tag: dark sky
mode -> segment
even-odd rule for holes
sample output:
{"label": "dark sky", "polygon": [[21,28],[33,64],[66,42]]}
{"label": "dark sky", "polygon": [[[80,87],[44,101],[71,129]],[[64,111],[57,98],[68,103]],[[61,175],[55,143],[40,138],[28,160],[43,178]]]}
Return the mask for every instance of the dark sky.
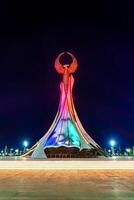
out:
{"label": "dark sky", "polygon": [[37,3],[30,3],[7,1],[0,5],[0,150],[5,145],[12,147],[21,147],[23,139],[29,139],[30,146],[43,136],[51,124],[58,109],[60,76],[54,69],[54,61],[57,55],[63,51],[70,51],[77,57],[79,64],[78,70],[74,75],[75,79],[74,96],[76,109],[81,120],[87,132],[91,132],[91,136],[103,147],[107,147],[110,138],[116,139],[118,145],[127,146],[134,145],[134,6],[132,1],[94,1],[94,4],[86,5],[82,1],[78,6],[78,2],[74,5],[65,0],[59,9],[58,4],[49,6]]}

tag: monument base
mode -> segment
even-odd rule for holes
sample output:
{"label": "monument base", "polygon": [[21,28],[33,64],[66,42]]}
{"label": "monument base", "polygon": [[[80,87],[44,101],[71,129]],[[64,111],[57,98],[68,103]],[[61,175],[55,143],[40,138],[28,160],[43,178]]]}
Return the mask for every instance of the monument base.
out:
{"label": "monument base", "polygon": [[62,146],[60,147],[51,147],[47,148],[44,150],[47,157],[48,158],[94,158],[98,157],[99,154],[100,156],[99,150],[95,149],[84,149],[80,150],[79,148],[75,147],[66,147]]}

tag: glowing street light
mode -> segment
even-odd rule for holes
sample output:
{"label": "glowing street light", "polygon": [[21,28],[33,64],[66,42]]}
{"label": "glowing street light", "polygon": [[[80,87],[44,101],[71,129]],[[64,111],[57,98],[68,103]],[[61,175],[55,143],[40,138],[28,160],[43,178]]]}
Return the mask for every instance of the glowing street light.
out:
{"label": "glowing street light", "polygon": [[111,149],[108,149],[108,153],[111,153]]}
{"label": "glowing street light", "polygon": [[131,153],[131,149],[130,148],[126,148],[127,155],[130,155]]}
{"label": "glowing street light", "polygon": [[116,142],[115,140],[110,140],[110,144],[112,153],[112,155],[115,155],[114,146],[115,148]]}
{"label": "glowing street light", "polygon": [[114,147],[116,143],[115,140],[110,140],[110,146],[113,147]]}
{"label": "glowing street light", "polygon": [[13,150],[15,149],[11,148],[10,149],[9,155],[12,156],[13,154]]}
{"label": "glowing street light", "polygon": [[25,152],[27,147],[28,147],[28,143],[29,144],[27,140],[24,140],[23,143],[24,148],[24,152]]}
{"label": "glowing street light", "polygon": [[25,147],[28,147],[28,141],[26,139],[23,143],[24,148]]}
{"label": "glowing street light", "polygon": [[128,148],[127,147],[126,152],[130,153],[130,149]]}
{"label": "glowing street light", "polygon": [[19,149],[15,149],[15,154],[18,155],[19,151]]}

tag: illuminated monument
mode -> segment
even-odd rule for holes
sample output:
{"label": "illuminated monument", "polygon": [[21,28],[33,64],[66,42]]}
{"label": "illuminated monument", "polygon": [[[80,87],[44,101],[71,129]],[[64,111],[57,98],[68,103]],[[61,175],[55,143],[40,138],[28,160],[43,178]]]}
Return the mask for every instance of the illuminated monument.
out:
{"label": "illuminated monument", "polygon": [[[62,74],[63,78],[60,84],[60,99],[59,108],[56,116],[51,126],[45,135],[27,152],[22,156],[28,156],[37,158],[58,157],[74,157],[78,158],[89,157],[95,157],[100,154],[101,154],[102,151],[99,145],[87,134],[82,125],[80,121],[76,112],[73,100],[72,92],[74,83],[74,79],[72,75],[76,70],[78,65],[76,58],[70,53],[68,52],[64,53],[59,54],[55,61],[55,68],[58,73]],[[72,59],[72,63],[63,65],[60,63],[60,59],[64,54],[68,54]]]}

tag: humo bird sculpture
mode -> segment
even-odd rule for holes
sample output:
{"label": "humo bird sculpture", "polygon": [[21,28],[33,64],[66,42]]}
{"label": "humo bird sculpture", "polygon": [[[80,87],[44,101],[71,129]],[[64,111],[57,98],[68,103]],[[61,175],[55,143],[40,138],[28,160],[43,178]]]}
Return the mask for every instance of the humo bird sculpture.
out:
{"label": "humo bird sculpture", "polygon": [[[72,53],[68,52],[64,52],[60,54],[59,54],[55,61],[55,68],[58,73],[62,74],[63,79],[62,80],[60,84],[60,101],[58,111],[54,120],[50,128],[49,129],[39,141],[27,152],[22,156],[28,156],[38,158],[59,157],[57,158],[80,157],[95,157],[100,154],[101,154],[102,151],[100,147],[90,136],[84,129],[79,119],[75,109],[72,92],[74,83],[74,79],[72,74],[77,70],[78,64],[77,60]],[[73,63],[69,64],[61,64],[60,60],[63,55],[64,55],[67,54],[71,57]]]}

